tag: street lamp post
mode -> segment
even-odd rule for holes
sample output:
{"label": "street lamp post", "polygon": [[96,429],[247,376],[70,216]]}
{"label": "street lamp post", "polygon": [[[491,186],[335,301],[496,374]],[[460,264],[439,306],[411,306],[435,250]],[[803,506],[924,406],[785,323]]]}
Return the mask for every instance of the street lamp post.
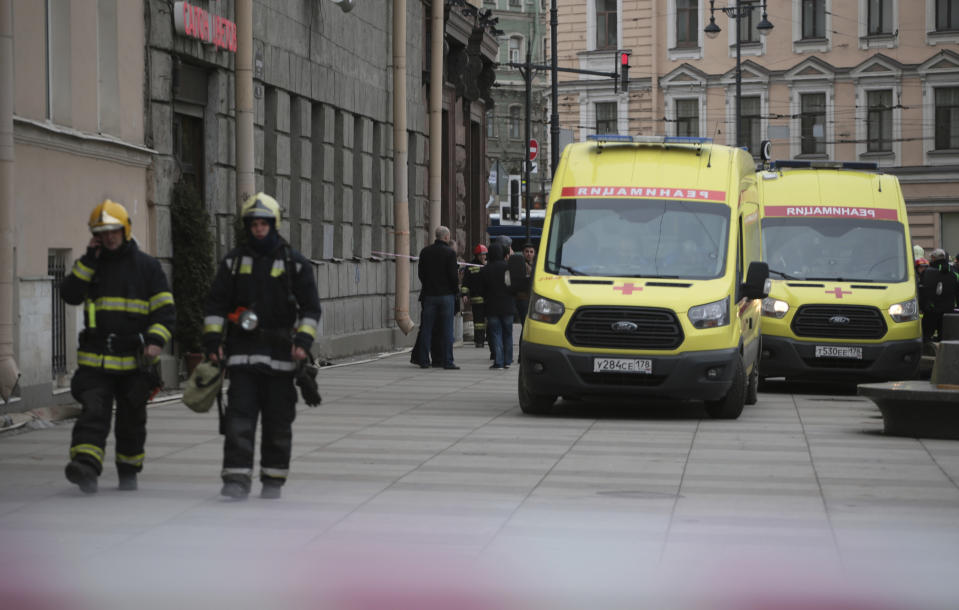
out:
{"label": "street lamp post", "polygon": [[[742,117],[741,102],[742,93],[741,88],[741,19],[750,11],[757,7],[753,3],[740,5],[738,0],[735,5],[723,7],[716,9],[714,5],[715,0],[710,0],[710,21],[703,31],[709,38],[713,39],[721,32],[721,28],[716,24],[714,14],[716,10],[720,10],[729,18],[735,20],[736,68],[735,76],[736,80],[735,107],[736,126],[735,137],[737,147],[742,147],[741,131],[741,121]],[[765,36],[774,28],[773,24],[768,21],[766,9],[766,0],[762,0],[758,8],[762,8],[762,19],[756,27],[761,36]]]}

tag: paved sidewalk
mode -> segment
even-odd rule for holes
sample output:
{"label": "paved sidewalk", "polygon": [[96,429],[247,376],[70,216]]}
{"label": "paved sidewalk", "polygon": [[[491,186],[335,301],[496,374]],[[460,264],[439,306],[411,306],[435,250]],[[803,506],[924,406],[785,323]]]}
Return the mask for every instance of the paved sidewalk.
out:
{"label": "paved sidewalk", "polygon": [[829,394],[834,388],[774,386],[736,421],[710,421],[698,404],[566,401],[553,417],[524,417],[516,402],[516,370],[488,370],[487,349],[456,348],[457,371],[412,367],[408,352],[320,370],[323,404],[314,410],[301,405],[294,428],[294,459],[283,499],[230,502],[218,496],[222,444],[214,414],[196,415],[175,400],[149,409],[147,460],[138,492],[119,492],[113,467],[106,467],[98,495],[84,496],[63,477],[72,421],[46,429],[0,435],[0,604],[4,608],[231,608],[433,609],[540,608],[863,608],[959,608],[959,442],[884,437],[878,408],[856,395]]}

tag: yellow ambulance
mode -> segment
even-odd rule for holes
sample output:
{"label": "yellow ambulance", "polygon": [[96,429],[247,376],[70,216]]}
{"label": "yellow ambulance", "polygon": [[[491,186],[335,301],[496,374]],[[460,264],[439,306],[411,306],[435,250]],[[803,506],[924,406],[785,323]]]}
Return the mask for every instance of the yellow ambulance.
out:
{"label": "yellow ambulance", "polygon": [[768,264],[772,287],[763,304],[761,377],[785,377],[789,379],[829,379],[852,382],[915,378],[921,355],[921,336],[915,274],[905,205],[897,177],[880,173],[875,164],[820,161],[777,161],[757,173],[762,214],[763,258]]}
{"label": "yellow ambulance", "polygon": [[714,144],[709,139],[606,135],[567,145],[555,174],[534,273],[528,315],[522,331],[518,396],[521,409],[528,414],[548,413],[558,396],[591,396],[662,397],[705,401],[708,414],[718,418],[735,418],[757,398],[760,311],[769,271],[761,260],[759,212],[755,165],[747,151]]}

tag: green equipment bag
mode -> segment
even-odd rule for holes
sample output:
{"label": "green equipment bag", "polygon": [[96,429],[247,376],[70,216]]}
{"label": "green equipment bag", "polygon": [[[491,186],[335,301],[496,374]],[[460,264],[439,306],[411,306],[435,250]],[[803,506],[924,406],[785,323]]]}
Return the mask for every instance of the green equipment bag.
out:
{"label": "green equipment bag", "polygon": [[197,365],[187,381],[182,398],[183,403],[192,410],[198,413],[204,413],[210,410],[214,402],[220,394],[225,368],[220,363],[205,359]]}

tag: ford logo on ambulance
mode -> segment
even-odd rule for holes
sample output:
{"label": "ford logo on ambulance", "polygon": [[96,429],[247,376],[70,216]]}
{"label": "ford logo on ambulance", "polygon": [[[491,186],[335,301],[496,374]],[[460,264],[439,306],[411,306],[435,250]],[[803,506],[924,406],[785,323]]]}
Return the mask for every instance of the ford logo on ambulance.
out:
{"label": "ford logo on ambulance", "polygon": [[637,324],[629,321],[617,321],[611,325],[612,330],[618,332],[629,333],[634,332],[639,329]]}
{"label": "ford logo on ambulance", "polygon": [[850,319],[848,317],[840,315],[836,315],[829,318],[829,323],[836,325],[845,325],[850,323]]}

